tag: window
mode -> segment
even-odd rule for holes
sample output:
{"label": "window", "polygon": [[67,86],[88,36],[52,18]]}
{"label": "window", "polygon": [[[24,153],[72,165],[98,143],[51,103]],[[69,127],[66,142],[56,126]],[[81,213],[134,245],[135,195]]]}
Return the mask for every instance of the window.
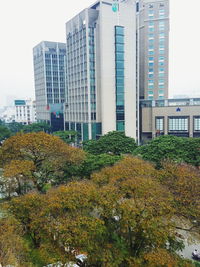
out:
{"label": "window", "polygon": [[154,84],[154,80],[150,80],[149,79],[148,84]]}
{"label": "window", "polygon": [[154,10],[149,10],[148,14],[151,15],[155,14],[154,13]]}
{"label": "window", "polygon": [[160,9],[159,12],[159,14],[165,14],[165,10],[164,9]]}
{"label": "window", "polygon": [[164,66],[164,62],[159,62],[158,66],[159,65],[160,66]]}
{"label": "window", "polygon": [[154,94],[152,90],[150,90],[149,92],[148,90],[148,95],[150,96],[154,96],[152,95]]}
{"label": "window", "polygon": [[153,74],[149,74],[148,77],[150,78],[154,78],[154,75]]}
{"label": "window", "polygon": [[164,94],[164,90],[159,90],[158,94],[159,93],[160,96],[161,94],[163,97]]}
{"label": "window", "polygon": [[148,89],[154,89],[154,85],[148,85]]}
{"label": "window", "polygon": [[164,72],[164,68],[159,68],[159,73],[162,72]]}
{"label": "window", "polygon": [[164,84],[164,79],[159,79],[158,84],[159,82],[159,86],[160,85]]}
{"label": "window", "polygon": [[158,76],[160,77],[164,77],[166,75],[163,73],[159,73]]}
{"label": "window", "polygon": [[116,27],[116,35],[124,35],[124,28],[122,27]]}
{"label": "window", "polygon": [[163,49],[159,49],[159,54],[165,54],[165,50]]}
{"label": "window", "polygon": [[116,36],[116,43],[119,44],[119,43],[122,44],[124,43],[124,37],[122,36]]}
{"label": "window", "polygon": [[149,49],[154,49],[154,45],[149,45]]}
{"label": "window", "polygon": [[159,37],[160,39],[165,38],[165,33],[159,33]]}
{"label": "window", "polygon": [[154,65],[154,63],[149,63],[149,67],[153,67]]}
{"label": "window", "polygon": [[121,53],[117,52],[116,55],[116,60],[120,60],[118,61],[123,60],[124,60],[124,53]]}
{"label": "window", "polygon": [[200,117],[194,117],[194,131],[200,131]]}
{"label": "window", "polygon": [[153,68],[149,68],[149,73],[153,73],[154,71],[154,69]]}
{"label": "window", "polygon": [[149,32],[154,32],[154,27],[151,26],[151,29],[149,26]]}
{"label": "window", "polygon": [[184,117],[170,117],[169,120],[169,131],[188,131],[188,118]]}
{"label": "window", "polygon": [[149,39],[154,39],[154,34],[150,33],[151,34],[148,34]]}
{"label": "window", "polygon": [[162,61],[166,60],[165,59],[165,57],[161,56],[159,56],[159,62]]}
{"label": "window", "polygon": [[153,96],[148,96],[148,100],[153,100]]}
{"label": "window", "polygon": [[154,51],[153,50],[149,50],[148,53],[150,55],[154,55]]}
{"label": "window", "polygon": [[157,117],[156,120],[156,131],[164,131],[164,118],[161,118]]}
{"label": "window", "polygon": [[159,88],[162,88],[160,89],[164,88],[164,85],[159,84]]}
{"label": "window", "polygon": [[159,24],[159,29],[160,31],[164,31],[165,29],[165,22],[164,21],[160,21]]}
{"label": "window", "polygon": [[149,21],[149,26],[154,26],[154,21]]}
{"label": "window", "polygon": [[154,57],[149,57],[149,61],[154,61]]}

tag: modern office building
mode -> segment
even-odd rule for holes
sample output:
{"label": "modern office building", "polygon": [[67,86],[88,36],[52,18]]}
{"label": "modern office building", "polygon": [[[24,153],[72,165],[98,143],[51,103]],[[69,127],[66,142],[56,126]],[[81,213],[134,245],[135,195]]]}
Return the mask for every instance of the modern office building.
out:
{"label": "modern office building", "polygon": [[44,41],[39,44],[33,48],[34,68],[35,87],[36,105],[37,121],[44,121],[50,124],[57,129],[63,129],[63,103],[65,102],[66,84],[66,43],[50,42]]}
{"label": "modern office building", "polygon": [[169,99],[152,101],[150,100],[141,100],[141,139],[143,143],[154,138],[161,135],[172,135],[184,137],[200,137],[200,98],[195,98],[189,99],[186,98],[182,99]]}
{"label": "modern office building", "polygon": [[140,99],[146,99],[151,100],[164,99],[168,98],[168,81],[169,39],[169,0],[138,0],[137,7],[138,29],[137,34],[138,42],[139,73],[139,77]]}
{"label": "modern office building", "polygon": [[66,23],[67,73],[67,95],[65,109],[65,129],[75,130],[79,132],[81,136],[81,140],[94,139],[111,131],[124,131],[126,135],[136,138],[136,11],[136,5],[134,0],[124,1],[100,0],[82,12]]}
{"label": "modern office building", "polygon": [[34,100],[33,102],[30,98],[29,100],[16,100],[14,101],[15,109],[15,122],[16,122],[20,123],[24,125],[28,125],[33,123],[36,122],[36,105]]}

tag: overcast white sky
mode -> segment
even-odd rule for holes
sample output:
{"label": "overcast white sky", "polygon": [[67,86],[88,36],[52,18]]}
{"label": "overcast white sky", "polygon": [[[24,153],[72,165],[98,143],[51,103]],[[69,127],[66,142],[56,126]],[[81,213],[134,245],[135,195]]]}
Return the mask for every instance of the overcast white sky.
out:
{"label": "overcast white sky", "polygon": [[[32,48],[42,40],[65,42],[65,22],[82,10],[91,4],[96,0],[85,0],[83,1],[77,0],[0,0],[0,106],[5,105],[7,97],[14,96],[21,98],[34,97],[33,61],[32,60]],[[170,0],[170,17],[171,21],[170,42],[170,96],[187,94],[188,95],[200,95],[200,32],[199,28],[200,22],[200,0],[192,0],[188,1],[178,0]]]}

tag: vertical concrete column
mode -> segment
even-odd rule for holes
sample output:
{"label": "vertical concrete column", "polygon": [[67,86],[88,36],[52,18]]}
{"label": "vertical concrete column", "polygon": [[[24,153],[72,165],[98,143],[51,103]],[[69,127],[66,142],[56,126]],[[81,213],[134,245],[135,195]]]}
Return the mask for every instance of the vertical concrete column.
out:
{"label": "vertical concrete column", "polygon": [[189,137],[193,137],[193,116],[190,116],[189,119]]}
{"label": "vertical concrete column", "polygon": [[164,116],[164,135],[167,135],[168,133],[168,116]]}

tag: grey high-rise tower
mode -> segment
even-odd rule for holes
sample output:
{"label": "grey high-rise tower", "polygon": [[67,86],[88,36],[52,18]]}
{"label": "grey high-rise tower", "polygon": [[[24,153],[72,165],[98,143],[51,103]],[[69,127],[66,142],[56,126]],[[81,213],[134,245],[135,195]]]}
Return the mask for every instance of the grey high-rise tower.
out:
{"label": "grey high-rise tower", "polygon": [[65,102],[66,80],[66,44],[64,43],[53,42],[43,41],[34,47],[33,51],[34,65],[35,89],[36,101],[36,105],[37,121],[44,121],[50,123],[56,118],[60,117],[59,113],[61,113],[63,104]]}
{"label": "grey high-rise tower", "polygon": [[169,40],[169,0],[139,0],[137,5],[138,27],[137,35],[138,39],[138,47],[139,69],[139,79],[140,99],[156,100],[157,99],[164,99],[168,98],[168,82]]}

